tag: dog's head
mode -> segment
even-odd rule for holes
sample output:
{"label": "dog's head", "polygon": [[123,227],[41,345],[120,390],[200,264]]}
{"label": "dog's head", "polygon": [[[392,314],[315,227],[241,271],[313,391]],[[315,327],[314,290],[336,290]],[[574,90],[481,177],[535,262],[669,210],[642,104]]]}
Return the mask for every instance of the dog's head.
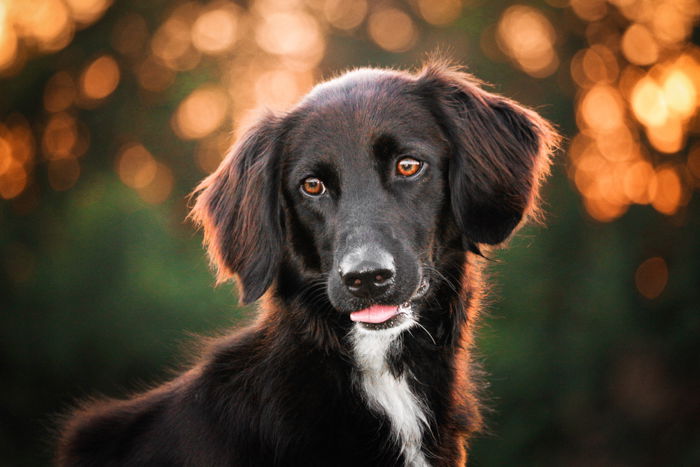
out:
{"label": "dog's head", "polygon": [[376,70],[356,70],[315,87],[295,109],[283,116],[266,115],[247,131],[216,171],[199,186],[193,216],[203,227],[210,254],[222,280],[237,275],[244,303],[256,300],[271,286],[283,268],[293,268],[297,275],[325,284],[325,292],[334,309],[368,325],[397,319],[404,304],[416,303],[430,288],[441,252],[472,249],[502,243],[534,209],[539,183],[549,164],[549,154],[557,136],[540,116],[505,98],[483,91],[471,76],[443,65],[431,64],[416,74]]}

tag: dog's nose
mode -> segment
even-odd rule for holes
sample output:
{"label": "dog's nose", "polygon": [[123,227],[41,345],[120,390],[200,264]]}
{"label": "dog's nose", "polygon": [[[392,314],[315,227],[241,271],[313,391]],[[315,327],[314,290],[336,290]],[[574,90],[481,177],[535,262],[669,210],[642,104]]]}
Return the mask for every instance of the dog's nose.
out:
{"label": "dog's nose", "polygon": [[390,286],[394,275],[394,271],[375,262],[369,261],[362,261],[352,268],[342,272],[341,275],[342,280],[349,292],[356,296],[364,298],[371,298],[379,296],[387,290]]}

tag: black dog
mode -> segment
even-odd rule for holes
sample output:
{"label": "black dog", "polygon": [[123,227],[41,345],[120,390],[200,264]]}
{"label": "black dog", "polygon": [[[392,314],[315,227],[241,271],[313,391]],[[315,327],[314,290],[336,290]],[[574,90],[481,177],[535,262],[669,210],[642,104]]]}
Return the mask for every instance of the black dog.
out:
{"label": "black dog", "polygon": [[173,381],[130,400],[91,403],[75,414],[65,425],[57,459],[60,465],[99,466],[130,465],[243,466],[452,466],[466,463],[466,441],[482,425],[470,349],[480,294],[480,249],[503,242],[534,210],[540,180],[547,171],[556,134],[542,118],[507,99],[481,90],[469,75],[434,62],[416,74],[368,69],[353,71],[316,87],[299,105],[283,116],[264,115],[241,139],[215,173],[198,187],[192,216],[204,229],[206,243],[221,280],[237,276],[244,303],[252,302],[264,295],[256,323],[214,343],[196,366]]}

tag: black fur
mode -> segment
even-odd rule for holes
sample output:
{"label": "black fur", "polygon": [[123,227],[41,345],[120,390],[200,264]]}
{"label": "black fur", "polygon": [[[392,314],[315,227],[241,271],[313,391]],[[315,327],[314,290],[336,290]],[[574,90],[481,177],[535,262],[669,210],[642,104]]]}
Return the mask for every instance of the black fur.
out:
{"label": "black fur", "polygon": [[[288,115],[262,117],[242,138],[216,172],[197,188],[193,219],[204,228],[205,240],[221,280],[237,277],[244,303],[263,297],[258,318],[253,325],[213,342],[194,368],[169,383],[129,400],[89,403],[72,415],[64,426],[57,457],[57,464],[83,466],[141,465],[242,466],[387,466],[407,464],[398,446],[391,438],[389,418],[369,408],[357,384],[357,369],[347,336],[353,325],[349,313],[374,304],[396,305],[411,300],[421,326],[404,332],[403,347],[387,356],[392,374],[412,373],[411,388],[427,406],[430,428],[423,435],[422,455],[434,466],[463,465],[466,461],[466,441],[482,425],[470,352],[481,287],[479,248],[504,241],[534,209],[539,183],[547,168],[555,135],[548,124],[532,112],[504,98],[483,91],[469,75],[434,62],[416,74],[373,70],[354,72],[318,86]],[[380,249],[392,257],[397,272],[386,292],[372,298],[352,296],[338,274],[339,262],[360,245]],[[414,179],[404,179],[393,173],[397,159],[409,155],[424,161],[424,172]],[[315,199],[300,192],[299,184],[312,174],[324,181],[328,193]],[[414,295],[423,279],[431,284],[425,296]]]}

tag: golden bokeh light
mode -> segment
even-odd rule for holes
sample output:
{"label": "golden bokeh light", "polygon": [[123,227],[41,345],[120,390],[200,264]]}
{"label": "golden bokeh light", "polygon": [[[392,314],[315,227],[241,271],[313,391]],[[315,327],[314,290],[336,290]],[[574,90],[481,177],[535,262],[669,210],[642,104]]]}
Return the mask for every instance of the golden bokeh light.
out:
{"label": "golden bokeh light", "polygon": [[455,21],[460,15],[462,8],[461,0],[418,0],[417,4],[419,13],[428,23],[439,26],[449,24]]}
{"label": "golden bokeh light", "polygon": [[658,60],[659,54],[659,48],[656,41],[650,31],[644,26],[640,24],[632,24],[625,32],[622,41],[622,50],[626,58],[632,63],[639,65],[649,65],[654,63]]}
{"label": "golden bokeh light", "polygon": [[661,257],[652,257],[642,262],[636,270],[634,276],[637,289],[641,295],[648,299],[654,299],[661,295],[667,285],[669,277],[668,267],[666,261]]}
{"label": "golden bokeh light", "polygon": [[156,31],[151,40],[151,49],[154,55],[158,58],[168,67],[177,71],[191,70],[200,62],[200,53],[191,43],[192,36],[191,31],[192,23],[199,15],[199,6],[191,2],[186,2],[177,7],[168,18]]}
{"label": "golden bokeh light", "polygon": [[579,108],[582,114],[582,117],[588,127],[601,132],[610,132],[623,126],[624,112],[623,102],[621,97],[615,88],[602,84],[594,87],[587,92],[583,98]]}
{"label": "golden bokeh light", "polygon": [[664,92],[661,87],[657,84],[653,78],[647,76],[641,79],[632,90],[631,103],[634,114],[641,123],[647,126],[660,126],[664,124],[668,117],[668,108]]}
{"label": "golden bokeh light", "polygon": [[657,181],[655,177],[655,173],[651,164],[645,160],[638,160],[631,165],[626,171],[623,182],[623,189],[626,197],[632,202],[638,204],[649,204],[654,197],[656,192]]}
{"label": "golden bokeh light", "polygon": [[607,13],[608,9],[606,0],[570,0],[569,5],[577,16],[587,21],[596,21],[602,19]]}
{"label": "golden bokeh light", "polygon": [[229,97],[227,93],[215,86],[204,86],[194,91],[181,102],[172,120],[173,129],[182,139],[197,139],[205,137],[220,127],[224,121],[229,107]]}
{"label": "golden bokeh light", "polygon": [[76,157],[72,152],[78,141],[78,132],[75,118],[68,114],[62,112],[51,116],[45,128],[42,139],[42,147],[46,158],[50,160]]}
{"label": "golden bokeh light", "polygon": [[[0,14],[0,71],[10,68],[13,64],[17,56],[18,50],[18,40],[12,26],[2,22],[2,15]],[[0,12],[2,12],[4,7],[2,3],[0,3]]]}
{"label": "golden bokeh light", "polygon": [[69,8],[73,19],[78,23],[83,24],[89,24],[100,18],[111,4],[111,0],[64,0]]}
{"label": "golden bokeh light", "polygon": [[157,169],[157,163],[151,154],[142,144],[133,143],[125,146],[120,150],[116,160],[116,170],[119,177],[124,184],[132,188],[140,189],[145,187],[152,183],[156,175]]}
{"label": "golden bokeh light", "polygon": [[258,23],[255,30],[255,37],[259,46],[266,52],[286,58],[300,67],[308,69],[317,65],[322,58],[325,50],[325,40],[318,22],[312,15],[299,10],[282,10],[265,15]]}
{"label": "golden bokeh light", "polygon": [[532,76],[540,78],[549,76],[556,71],[560,61],[554,49],[554,44],[556,37],[554,29],[548,19],[538,10],[532,7],[521,5],[514,5],[505,10],[498,23],[498,43],[504,53],[513,59],[520,67],[524,71]]}
{"label": "golden bokeh light", "polygon": [[83,72],[80,78],[80,85],[81,95],[90,100],[99,100],[105,98],[115,91],[120,81],[120,71],[117,62],[110,55],[104,55],[91,62]]}
{"label": "golden bokeh light", "polygon": [[229,50],[235,42],[238,29],[238,13],[230,3],[215,9],[211,9],[200,14],[192,26],[192,44],[203,53],[212,54],[218,54]]}
{"label": "golden bokeh light", "polygon": [[674,112],[681,118],[687,119],[693,115],[697,106],[697,90],[693,82],[683,69],[673,68],[669,72],[665,78],[662,87],[669,109]]}
{"label": "golden bokeh light", "polygon": [[629,161],[639,157],[638,150],[638,143],[628,126],[622,125],[609,132],[596,133],[596,146],[602,156],[607,160],[613,162]]}
{"label": "golden bokeh light", "polygon": [[668,118],[663,124],[658,126],[650,126],[646,128],[647,137],[652,146],[661,152],[671,154],[679,151],[685,146],[685,129],[681,120],[674,118]]}
{"label": "golden bokeh light", "polygon": [[77,95],[77,91],[75,83],[71,75],[65,71],[59,71],[49,79],[46,85],[44,93],[44,106],[47,111],[52,113],[64,111],[70,107],[75,101]]}
{"label": "golden bokeh light", "polygon": [[671,167],[664,167],[656,172],[657,184],[656,194],[652,200],[652,204],[657,211],[667,215],[672,215],[678,210],[683,200],[683,187],[677,170]]}
{"label": "golden bokeh light", "polygon": [[112,2],[107,0],[0,0],[0,72],[12,73],[23,61],[29,53],[41,52],[46,53],[57,51],[67,46],[73,39],[77,24],[82,27],[86,26],[99,19]]}
{"label": "golden bokeh light", "polygon": [[313,75],[308,72],[296,72],[282,68],[267,71],[261,74],[256,81],[255,86],[256,107],[265,107],[274,110],[285,110],[293,104],[313,86]]}
{"label": "golden bokeh light", "polygon": [[15,23],[23,36],[30,38],[44,51],[54,51],[62,49],[73,39],[74,25],[67,7],[61,0],[23,0],[13,2],[9,5],[14,8],[13,15]]}
{"label": "golden bokeh light", "polygon": [[0,197],[7,199],[12,199],[22,193],[26,186],[28,181],[28,175],[24,167],[20,164],[13,160],[9,165],[4,172],[0,174]]}
{"label": "golden bokeh light", "polygon": [[376,11],[371,14],[368,21],[368,32],[372,40],[380,47],[388,51],[397,53],[406,51],[412,47],[417,38],[417,31],[413,21],[408,14],[396,8],[385,8]]}
{"label": "golden bokeh light", "polygon": [[352,1],[342,0],[325,0],[323,8],[324,17],[333,27],[344,30],[350,30],[356,28],[361,25],[367,15],[368,7],[366,0],[356,0]]}

